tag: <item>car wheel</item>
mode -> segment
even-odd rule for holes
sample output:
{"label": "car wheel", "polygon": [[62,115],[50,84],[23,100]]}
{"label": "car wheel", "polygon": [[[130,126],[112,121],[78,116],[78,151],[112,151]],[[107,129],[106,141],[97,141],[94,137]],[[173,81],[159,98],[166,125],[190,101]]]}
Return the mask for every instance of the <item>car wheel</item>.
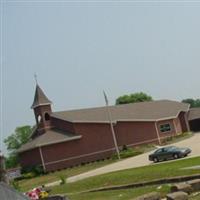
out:
{"label": "car wheel", "polygon": [[173,157],[174,159],[178,159],[179,157],[179,155],[178,154],[174,154]]}
{"label": "car wheel", "polygon": [[159,159],[156,157],[153,158],[154,163],[159,162]]}

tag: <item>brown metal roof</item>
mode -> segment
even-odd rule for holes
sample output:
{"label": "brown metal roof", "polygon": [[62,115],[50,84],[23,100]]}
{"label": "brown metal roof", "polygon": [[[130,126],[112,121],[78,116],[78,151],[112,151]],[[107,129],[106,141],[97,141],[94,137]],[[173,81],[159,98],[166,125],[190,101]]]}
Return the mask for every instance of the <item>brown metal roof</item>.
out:
{"label": "brown metal roof", "polygon": [[49,130],[40,136],[36,137],[36,138],[31,140],[27,143],[22,146],[17,152],[19,153],[32,149],[43,146],[47,146],[47,145],[59,143],[63,142],[78,139],[82,137],[80,135],[76,135],[72,133],[55,129],[50,129],[52,130]]}
{"label": "brown metal roof", "polygon": [[[187,112],[189,109],[189,104],[182,103],[174,101],[165,100],[162,100],[158,101],[127,104],[114,106],[109,106],[113,121],[155,121],[167,119],[172,118],[176,118],[178,114],[182,111]],[[67,111],[55,112],[51,114],[52,117],[72,122],[83,122],[87,123],[91,122],[92,123],[104,123],[109,122],[108,114],[107,113],[106,107],[98,107],[96,108],[92,108],[76,110]]]}
{"label": "brown metal roof", "polygon": [[191,108],[189,112],[189,121],[197,119],[200,119],[200,108]]}
{"label": "brown metal roof", "polygon": [[37,83],[36,87],[34,99],[33,103],[31,107],[32,108],[39,107],[37,106],[44,105],[50,105],[52,103],[46,96],[42,90]]}

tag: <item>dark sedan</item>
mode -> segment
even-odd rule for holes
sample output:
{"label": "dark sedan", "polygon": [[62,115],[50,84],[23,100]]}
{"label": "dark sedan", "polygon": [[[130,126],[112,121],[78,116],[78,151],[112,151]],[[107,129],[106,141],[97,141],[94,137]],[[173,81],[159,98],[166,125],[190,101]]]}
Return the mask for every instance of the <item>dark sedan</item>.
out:
{"label": "dark sedan", "polygon": [[187,148],[181,148],[173,146],[168,146],[170,147],[165,147],[157,149],[154,153],[149,155],[149,160],[152,161],[157,162],[165,160],[174,159],[176,159],[187,156],[190,152],[191,154],[191,149]]}

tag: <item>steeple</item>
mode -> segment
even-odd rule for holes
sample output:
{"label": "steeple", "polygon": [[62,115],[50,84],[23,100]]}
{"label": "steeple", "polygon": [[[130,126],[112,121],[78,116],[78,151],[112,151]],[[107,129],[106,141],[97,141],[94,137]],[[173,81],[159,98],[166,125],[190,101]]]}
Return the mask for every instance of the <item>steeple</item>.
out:
{"label": "steeple", "polygon": [[31,107],[33,109],[39,106],[44,105],[51,105],[52,103],[46,96],[42,90],[39,86],[40,85],[36,84],[36,87],[34,99],[33,103]]}
{"label": "steeple", "polygon": [[52,102],[50,101],[44,93],[42,89],[40,87],[36,81],[36,86],[34,99],[33,103],[31,107],[34,111],[35,118],[37,126],[37,132],[41,134],[43,133],[50,128],[51,128],[51,116],[50,116],[52,112],[51,107]]}

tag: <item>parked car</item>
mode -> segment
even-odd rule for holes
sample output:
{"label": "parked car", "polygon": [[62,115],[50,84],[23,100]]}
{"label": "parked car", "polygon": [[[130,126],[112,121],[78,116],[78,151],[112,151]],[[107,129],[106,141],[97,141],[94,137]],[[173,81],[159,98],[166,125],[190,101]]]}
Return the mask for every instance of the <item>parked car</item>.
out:
{"label": "parked car", "polygon": [[165,147],[157,149],[155,152],[149,155],[149,160],[152,161],[157,162],[165,160],[173,159],[177,159],[183,157],[184,157],[191,153],[191,149],[187,148],[181,148],[173,146],[168,146],[170,147]]}

